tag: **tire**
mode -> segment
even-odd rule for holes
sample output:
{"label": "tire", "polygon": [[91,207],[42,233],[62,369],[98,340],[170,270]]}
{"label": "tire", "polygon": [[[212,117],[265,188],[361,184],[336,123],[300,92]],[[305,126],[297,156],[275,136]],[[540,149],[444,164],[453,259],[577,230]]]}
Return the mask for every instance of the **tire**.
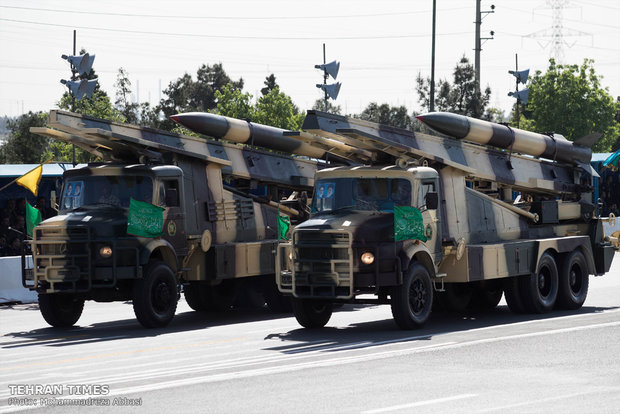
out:
{"label": "tire", "polygon": [[431,314],[433,305],[433,287],[429,272],[424,266],[418,263],[413,263],[409,268],[404,278],[402,286],[394,286],[391,297],[391,306],[393,318],[398,326],[402,329],[408,330],[421,328],[429,318]]}
{"label": "tire", "polygon": [[55,293],[53,294],[40,294],[38,296],[39,309],[43,317],[48,324],[54,327],[61,328],[71,327],[78,321],[83,311],[84,303],[84,299],[78,299],[74,296],[70,294]]}
{"label": "tire", "polygon": [[156,261],[148,264],[144,271],[144,277],[135,282],[133,292],[133,304],[134,312],[139,322],[146,328],[156,328],[163,327],[169,324],[173,318],[176,310],[178,295],[177,282],[172,270],[168,265],[162,262]]}
{"label": "tire", "polygon": [[522,314],[526,312],[526,308],[521,294],[521,280],[529,276],[515,276],[507,279],[504,284],[504,293],[507,304],[511,312],[518,314]]}
{"label": "tire", "polygon": [[536,273],[525,277],[520,281],[521,295],[527,312],[540,314],[550,312],[554,306],[558,295],[559,285],[559,279],[557,266],[554,257],[550,254],[546,252],[540,257],[538,264]]}
{"label": "tire", "polygon": [[473,288],[468,283],[446,283],[444,286],[444,292],[436,292],[436,298],[440,303],[442,308],[448,311],[459,312],[466,310],[469,305],[473,295]]}
{"label": "tire", "polygon": [[561,263],[559,275],[559,289],[557,301],[557,307],[564,309],[575,310],[581,308],[586,299],[589,286],[589,277],[587,263],[585,257],[581,251],[575,250],[567,257]]}
{"label": "tire", "polygon": [[500,280],[486,280],[479,284],[473,293],[469,306],[471,309],[484,310],[490,310],[496,308],[500,301],[503,295],[503,288]]}
{"label": "tire", "polygon": [[296,298],[292,300],[293,313],[299,324],[306,328],[312,329],[321,328],[325,326],[329,320],[332,314],[332,304],[326,301],[309,299],[298,299]]}
{"label": "tire", "polygon": [[200,283],[191,283],[184,286],[184,296],[187,303],[193,310],[201,312],[207,311],[207,299],[204,285]]}

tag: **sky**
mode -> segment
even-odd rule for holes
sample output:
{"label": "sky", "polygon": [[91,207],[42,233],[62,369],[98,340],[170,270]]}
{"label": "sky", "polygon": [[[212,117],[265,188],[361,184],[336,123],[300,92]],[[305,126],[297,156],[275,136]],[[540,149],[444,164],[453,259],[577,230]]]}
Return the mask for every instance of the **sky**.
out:
{"label": "sky", "polygon": [[[55,108],[66,87],[59,82],[71,76],[69,63],[60,57],[73,51],[73,29],[77,30],[77,50],[84,49],[96,55],[94,66],[101,86],[114,101],[116,80],[120,66],[129,74],[135,101],[157,103],[168,84],[188,72],[195,78],[197,69],[203,64],[221,63],[231,79],[244,79],[244,91],[258,97],[266,77],[273,73],[280,87],[302,110],[309,109],[322,94],[315,84],[323,82],[322,72],[313,65],[323,63],[323,43],[327,61],[337,60],[341,63],[337,81],[343,84],[335,104],[340,105],[344,113],[359,113],[371,102],[405,105],[409,111],[425,112],[418,102],[415,86],[416,76],[431,77],[432,1],[428,0],[195,0],[164,1],[160,0],[0,0],[0,115],[16,116],[29,111],[48,111]],[[518,68],[545,72],[552,53],[553,16],[560,16],[558,33],[562,33],[560,63],[580,65],[585,58],[593,59],[596,72],[613,97],[620,96],[620,3],[616,0],[544,0],[483,1],[480,9],[494,13],[483,13],[481,36],[494,38],[483,42],[481,56],[481,84],[492,89],[491,105],[509,113],[515,99],[506,94],[515,89],[515,78],[507,72]],[[437,0],[435,78],[452,81],[453,69],[463,55],[474,63],[475,0]]]}

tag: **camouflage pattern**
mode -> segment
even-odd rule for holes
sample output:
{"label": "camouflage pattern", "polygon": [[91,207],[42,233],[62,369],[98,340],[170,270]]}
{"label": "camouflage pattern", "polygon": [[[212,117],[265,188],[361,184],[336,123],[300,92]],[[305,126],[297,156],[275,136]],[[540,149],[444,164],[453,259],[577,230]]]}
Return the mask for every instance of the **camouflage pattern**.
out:
{"label": "camouflage pattern", "polygon": [[[430,311],[431,298],[425,292],[425,318],[416,318],[414,309],[404,310],[399,298],[425,291],[417,278],[417,291],[410,287],[412,275],[428,272],[434,283],[437,298],[450,309],[477,299],[495,307],[505,289],[509,306],[516,311],[547,312],[556,304],[572,309],[580,307],[587,293],[588,274],[601,275],[609,270],[614,250],[606,239],[592,201],[592,169],[582,166],[589,148],[558,146],[557,154],[563,154],[562,161],[543,160],[447,137],[418,133],[317,111],[309,111],[303,127],[305,131],[362,149],[372,154],[371,166],[338,167],[317,172],[313,200],[319,200],[317,186],[326,187],[339,180],[372,178],[376,182],[388,179],[409,180],[413,191],[410,205],[421,209],[428,240],[395,241],[391,207],[368,209],[352,204],[322,211],[316,203],[311,219],[295,227],[291,243],[279,247],[277,280],[281,291],[297,297],[296,316],[302,325],[314,327],[326,323],[325,313],[313,313],[308,303],[322,304],[326,301],[361,301],[359,294],[375,294],[377,299],[363,299],[369,303],[391,303],[397,325],[408,329],[422,325]],[[438,194],[438,205],[427,207],[429,193]],[[363,253],[372,253],[373,263],[363,263]],[[477,120],[469,131],[483,131]],[[550,155],[547,148],[533,155]],[[517,132],[511,149],[516,152]],[[539,136],[538,148],[547,142]],[[419,297],[407,300],[413,307]],[[535,139],[535,133],[525,139]]]}
{"label": "camouflage pattern", "polygon": [[[93,300],[104,301],[133,299],[137,318],[147,327],[163,326],[171,321],[172,286],[165,287],[168,271],[183,284],[191,306],[200,309],[217,301],[224,309],[232,303],[237,279],[259,276],[261,283],[248,284],[262,292],[262,281],[274,283],[278,204],[268,199],[279,200],[280,190],[311,191],[318,162],[223,142],[197,138],[107,121],[62,111],[51,111],[48,128],[31,128],[33,132],[72,143],[109,161],[65,172],[60,215],[45,221],[36,227],[32,246],[34,269],[24,272],[24,284],[43,295],[44,303],[57,294],[75,301]],[[162,238],[136,237],[126,234],[128,196],[165,207]],[[147,183],[142,186],[131,184],[123,197],[117,197],[120,208],[95,202],[104,189],[96,187],[102,183]],[[148,293],[137,308],[135,302],[140,303],[136,285],[154,290],[153,297],[162,296],[160,307],[166,308],[165,317],[156,313],[157,305],[150,304]],[[84,200],[94,200],[92,204],[72,205],[69,187],[79,183]],[[63,326],[56,317],[61,305],[45,306],[42,314],[53,326]],[[248,193],[259,185],[265,186],[268,198],[261,198]],[[103,247],[111,249],[111,257],[101,257]]]}
{"label": "camouflage pattern", "polygon": [[[171,115],[172,120],[195,132],[219,139],[277,150],[289,154],[293,154],[320,159],[332,157],[356,161],[360,158],[367,159],[369,154],[347,145],[339,142],[308,134],[255,123],[238,119],[205,112],[193,112]],[[288,138],[295,135],[296,139]]]}
{"label": "camouflage pattern", "polygon": [[575,144],[559,134],[540,134],[465,116],[457,114],[442,112],[434,112],[416,116],[416,118],[438,132],[455,138],[511,150],[516,152],[568,163],[589,163],[592,155],[590,148]]}

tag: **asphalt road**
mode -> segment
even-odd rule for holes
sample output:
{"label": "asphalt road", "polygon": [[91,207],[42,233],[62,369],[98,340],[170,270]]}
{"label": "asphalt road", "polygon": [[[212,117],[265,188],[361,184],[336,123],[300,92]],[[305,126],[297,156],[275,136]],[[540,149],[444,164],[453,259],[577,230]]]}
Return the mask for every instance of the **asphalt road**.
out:
{"label": "asphalt road", "polygon": [[440,413],[451,412],[474,413],[620,413],[620,252],[607,275],[591,279],[589,296],[583,308],[575,312],[555,311],[544,316],[511,314],[503,301],[494,312],[435,313],[425,328],[417,331],[398,331],[392,319],[389,306],[346,306],[336,312],[324,330],[302,330],[291,315],[274,315],[266,310],[208,314],[195,313],[182,301],[171,325],[165,329],[145,330],[135,320],[130,303],[87,303],[78,327],[62,331],[47,327],[34,304],[0,308],[0,413],[31,409],[41,412],[133,412],[278,413]]}

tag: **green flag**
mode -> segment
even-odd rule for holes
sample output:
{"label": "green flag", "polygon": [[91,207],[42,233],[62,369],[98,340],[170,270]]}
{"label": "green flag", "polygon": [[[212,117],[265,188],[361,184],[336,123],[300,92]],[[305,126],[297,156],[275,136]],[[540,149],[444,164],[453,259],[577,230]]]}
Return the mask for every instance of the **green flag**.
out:
{"label": "green flag", "polygon": [[288,240],[287,235],[287,233],[290,227],[290,218],[287,216],[281,216],[278,211],[278,240]]}
{"label": "green flag", "polygon": [[37,208],[33,207],[28,203],[26,201],[26,230],[28,235],[32,237],[34,227],[39,224],[42,220],[41,213]]}
{"label": "green flag", "polygon": [[127,230],[127,234],[144,237],[158,237],[162,235],[163,223],[163,214],[164,208],[130,198]]}
{"label": "green flag", "polygon": [[407,206],[394,206],[394,225],[395,241],[408,240],[410,239],[415,240],[420,240],[424,242],[427,240],[424,227],[422,215],[420,210],[416,208]]}

